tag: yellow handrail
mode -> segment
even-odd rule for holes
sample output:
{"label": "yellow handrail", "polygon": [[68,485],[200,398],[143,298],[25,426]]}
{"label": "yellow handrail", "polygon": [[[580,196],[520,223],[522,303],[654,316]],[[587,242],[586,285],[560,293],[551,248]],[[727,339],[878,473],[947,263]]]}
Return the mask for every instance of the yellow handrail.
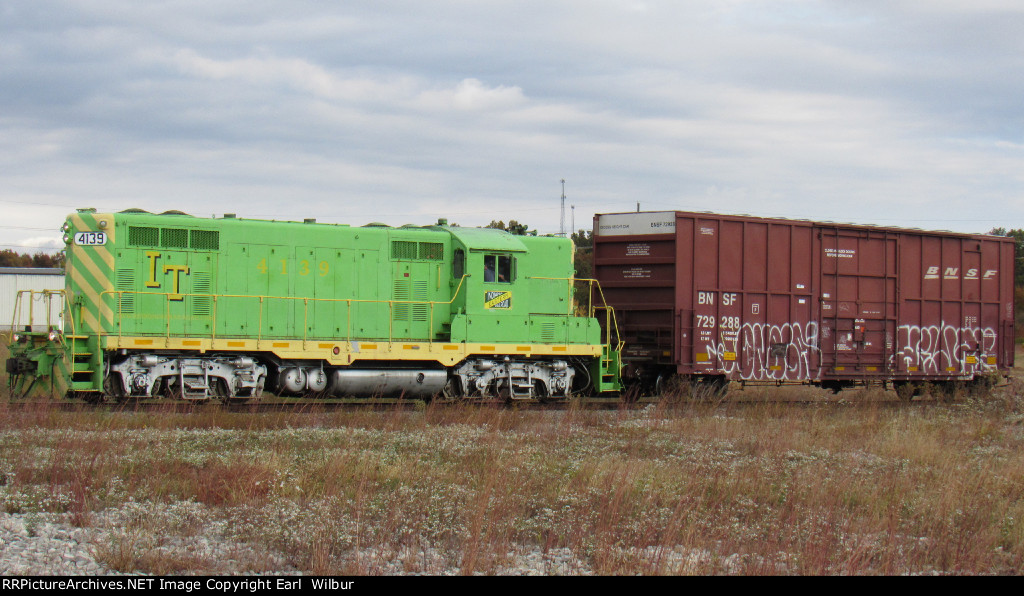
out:
{"label": "yellow handrail", "polygon": [[[396,305],[428,305],[430,309],[426,341],[433,342],[434,336],[435,306],[451,306],[459,298],[468,275],[463,275],[451,299],[446,301],[404,300],[384,300],[345,298],[321,298],[235,294],[188,294],[165,292],[143,292],[131,290],[105,290],[100,294],[116,295],[118,303],[118,337],[123,337],[121,321],[125,317],[121,306],[125,294],[141,296],[166,296],[165,346],[171,335],[171,302],[184,302],[185,297],[212,297],[213,303],[210,337],[215,339],[217,334],[218,303],[223,299],[259,300],[259,310],[257,330],[257,348],[261,348],[265,305],[267,300],[303,301],[303,328],[301,338],[304,346],[308,339],[309,304],[345,304],[346,316],[345,341],[352,340],[353,304],[387,304],[389,309],[388,342],[394,342],[394,310]],[[532,277],[527,279],[566,281],[570,299],[567,315],[572,316],[575,309],[572,299],[572,292],[576,283],[586,283],[588,287],[587,295],[586,316],[596,319],[598,310],[604,311],[606,337],[605,342],[610,350],[621,350],[623,345],[614,309],[608,305],[598,280],[592,279],[541,277]],[[594,304],[594,292],[595,284],[601,305]],[[169,300],[173,294],[175,300]],[[100,330],[99,335],[106,334]]]}
{"label": "yellow handrail", "polygon": [[[260,305],[257,335],[257,348],[262,340],[262,326],[265,300],[302,300],[304,305],[302,342],[307,342],[309,304],[346,303],[346,340],[351,338],[352,303],[387,304],[392,314],[395,304],[427,304],[431,310],[429,325],[433,330],[433,309],[435,305],[452,305],[459,296],[468,275],[463,275],[451,299],[447,301],[397,300],[380,300],[345,298],[319,298],[284,296],[225,294],[207,294],[163,292],[143,292],[131,290],[105,290],[101,292],[101,300],[104,295],[116,296],[118,301],[118,321],[124,320],[121,305],[123,295],[150,296],[166,296],[166,314],[165,341],[171,337],[170,329],[171,321],[170,311],[172,302],[183,302],[186,297],[200,296],[213,298],[214,304],[210,335],[213,339],[216,335],[216,305],[220,299],[258,299]],[[389,333],[388,342],[393,342],[393,315],[389,323]],[[122,338],[121,325],[118,324],[118,336]],[[432,334],[428,334],[427,340],[432,342]],[[97,335],[106,335],[101,330]],[[173,294],[175,300],[169,300]]]}
{"label": "yellow handrail", "polygon": [[[610,331],[614,330],[614,335],[618,340],[614,349],[620,352],[624,344],[620,335],[615,314],[614,308],[608,305],[599,281],[592,278],[579,278],[541,277],[527,277],[527,279],[542,280],[567,281],[570,295],[569,313],[571,316],[573,311],[572,290],[576,282],[588,283],[586,315],[591,318],[596,317],[597,310],[604,310],[606,314],[605,328],[608,332],[607,342],[609,349],[612,349],[612,335]],[[592,298],[595,285],[601,300],[602,305],[594,305]]]}
{"label": "yellow handrail", "polygon": [[40,295],[40,301],[45,301],[46,305],[46,326],[48,331],[55,326],[52,317],[52,301],[54,297],[59,296],[62,300],[60,311],[62,315],[67,309],[68,302],[65,290],[35,290],[29,289],[17,291],[12,315],[11,330],[16,331],[19,326],[20,319],[20,315],[24,314],[22,305],[24,301],[24,295],[29,295],[28,322],[29,329],[35,326],[35,309],[36,295]]}
{"label": "yellow handrail", "polygon": [[[71,303],[66,290],[60,289],[56,290],[19,290],[16,294],[11,326],[12,334],[19,326],[20,316],[23,312],[24,294],[29,294],[29,308],[28,325],[29,329],[35,326],[34,302],[38,293],[46,304],[46,327],[48,331],[53,330],[56,326],[52,318],[52,302],[55,297],[59,297],[61,301],[60,314],[64,319],[60,329],[59,342],[66,345],[66,330],[70,327],[70,335],[76,335],[77,329]],[[71,343],[71,351],[70,356],[73,362],[75,356],[74,343]]]}

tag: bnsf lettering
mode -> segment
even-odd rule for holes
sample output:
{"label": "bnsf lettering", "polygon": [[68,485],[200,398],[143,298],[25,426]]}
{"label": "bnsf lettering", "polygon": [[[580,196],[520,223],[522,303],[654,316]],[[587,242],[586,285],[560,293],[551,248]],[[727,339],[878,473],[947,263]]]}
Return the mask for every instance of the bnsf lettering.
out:
{"label": "bnsf lettering", "polygon": [[[946,267],[942,273],[943,279],[959,279],[959,267]],[[925,272],[924,279],[939,279],[940,266],[928,266]],[[980,270],[976,268],[969,268],[965,274],[964,279],[975,280],[979,278]],[[984,274],[980,277],[983,279],[994,279],[998,274],[998,270],[985,270]]]}
{"label": "bnsf lettering", "polygon": [[[701,305],[711,305],[715,304],[715,292],[698,292],[697,298],[698,298],[697,302]],[[726,306],[731,306],[738,300],[738,293],[723,293],[722,298],[722,304]]]}

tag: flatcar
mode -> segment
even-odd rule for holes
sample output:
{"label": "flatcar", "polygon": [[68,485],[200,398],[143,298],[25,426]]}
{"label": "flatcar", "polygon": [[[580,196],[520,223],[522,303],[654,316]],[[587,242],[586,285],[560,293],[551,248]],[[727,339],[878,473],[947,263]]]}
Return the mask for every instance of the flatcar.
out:
{"label": "flatcar", "polygon": [[1014,243],[1009,238],[847,224],[685,212],[601,213],[594,218],[594,268],[608,302],[615,310],[625,349],[622,355],[624,381],[655,388],[672,378],[723,388],[730,380],[745,383],[808,383],[836,390],[855,385],[878,382],[896,387],[903,398],[911,398],[927,382],[947,389],[987,383],[1014,365]]}
{"label": "flatcar", "polygon": [[67,248],[64,316],[43,332],[21,331],[11,346],[6,368],[15,394],[23,394],[36,383],[59,379],[72,395],[90,400],[163,397],[190,400],[253,400],[268,390],[283,396],[389,396],[488,399],[562,399],[581,392],[609,393],[618,389],[619,345],[601,327],[596,306],[581,309],[574,304],[573,243],[566,238],[511,235],[501,230],[450,226],[443,219],[433,226],[344,225],[243,219],[238,217],[198,218],[178,212],[155,214],[134,210],[108,214],[85,208],[69,216],[62,229]]}

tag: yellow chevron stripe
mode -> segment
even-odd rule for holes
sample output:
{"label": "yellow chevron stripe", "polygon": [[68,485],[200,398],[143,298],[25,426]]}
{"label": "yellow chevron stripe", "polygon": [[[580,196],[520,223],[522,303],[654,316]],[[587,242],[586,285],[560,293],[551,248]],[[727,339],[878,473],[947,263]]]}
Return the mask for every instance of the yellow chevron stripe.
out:
{"label": "yellow chevron stripe", "polygon": [[92,228],[91,224],[87,224],[80,213],[71,214],[70,218],[72,226],[72,232],[79,231],[87,230],[91,230]]}
{"label": "yellow chevron stripe", "polygon": [[[110,271],[114,271],[114,258],[110,249],[106,246],[97,246],[93,247],[94,253]],[[109,276],[107,278],[109,281]]]}
{"label": "yellow chevron stripe", "polygon": [[[94,261],[84,247],[74,246],[73,251],[75,262],[85,267],[99,284],[102,290],[108,292],[113,289],[111,278],[111,270],[104,272]],[[110,294],[103,295],[101,301],[101,296],[93,290],[92,286],[86,282],[78,268],[74,267],[73,272],[78,274],[76,281],[81,287],[83,292],[87,293],[91,304],[97,305],[99,313],[109,326],[113,324],[113,310],[108,302]]]}
{"label": "yellow chevron stripe", "polygon": [[[102,246],[91,247],[99,258],[110,270],[114,270],[114,257],[109,247],[116,242],[114,219],[113,214],[84,214],[79,213],[71,215],[71,220],[74,231],[101,231],[105,233],[107,237],[107,244]],[[99,223],[104,222],[107,224],[101,228]],[[86,219],[85,215],[90,215],[89,219]]]}
{"label": "yellow chevron stripe", "polygon": [[[91,285],[79,269],[73,267],[69,272],[71,277],[78,289],[86,298],[85,304],[90,305],[95,305],[99,304],[99,294],[93,289]],[[100,332],[102,330],[96,317],[88,307],[82,309],[81,315],[82,323],[86,329],[94,332]]]}
{"label": "yellow chevron stripe", "polygon": [[83,309],[81,312],[81,317],[82,331],[91,331],[97,333],[102,332],[99,323],[94,314],[90,311]]}

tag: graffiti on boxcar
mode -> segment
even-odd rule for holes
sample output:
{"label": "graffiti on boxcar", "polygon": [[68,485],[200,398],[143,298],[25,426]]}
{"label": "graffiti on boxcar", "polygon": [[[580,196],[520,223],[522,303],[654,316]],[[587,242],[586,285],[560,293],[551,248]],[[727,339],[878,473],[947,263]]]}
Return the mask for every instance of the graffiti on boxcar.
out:
{"label": "graffiti on boxcar", "polygon": [[996,331],[990,327],[964,326],[955,326],[944,322],[938,325],[925,326],[911,325],[903,325],[898,328],[897,343],[899,349],[894,353],[895,365],[902,359],[902,370],[908,370],[931,374],[953,372],[947,368],[953,368],[957,371],[972,372],[971,366],[975,364],[980,371],[993,370],[997,367],[989,362],[989,357],[996,353],[997,336]]}
{"label": "graffiti on boxcar", "polygon": [[817,363],[820,352],[818,323],[812,321],[802,323],[794,322],[782,324],[743,323],[738,330],[723,334],[719,341],[706,343],[707,354],[727,376],[744,380],[805,380],[818,378],[819,374]]}

